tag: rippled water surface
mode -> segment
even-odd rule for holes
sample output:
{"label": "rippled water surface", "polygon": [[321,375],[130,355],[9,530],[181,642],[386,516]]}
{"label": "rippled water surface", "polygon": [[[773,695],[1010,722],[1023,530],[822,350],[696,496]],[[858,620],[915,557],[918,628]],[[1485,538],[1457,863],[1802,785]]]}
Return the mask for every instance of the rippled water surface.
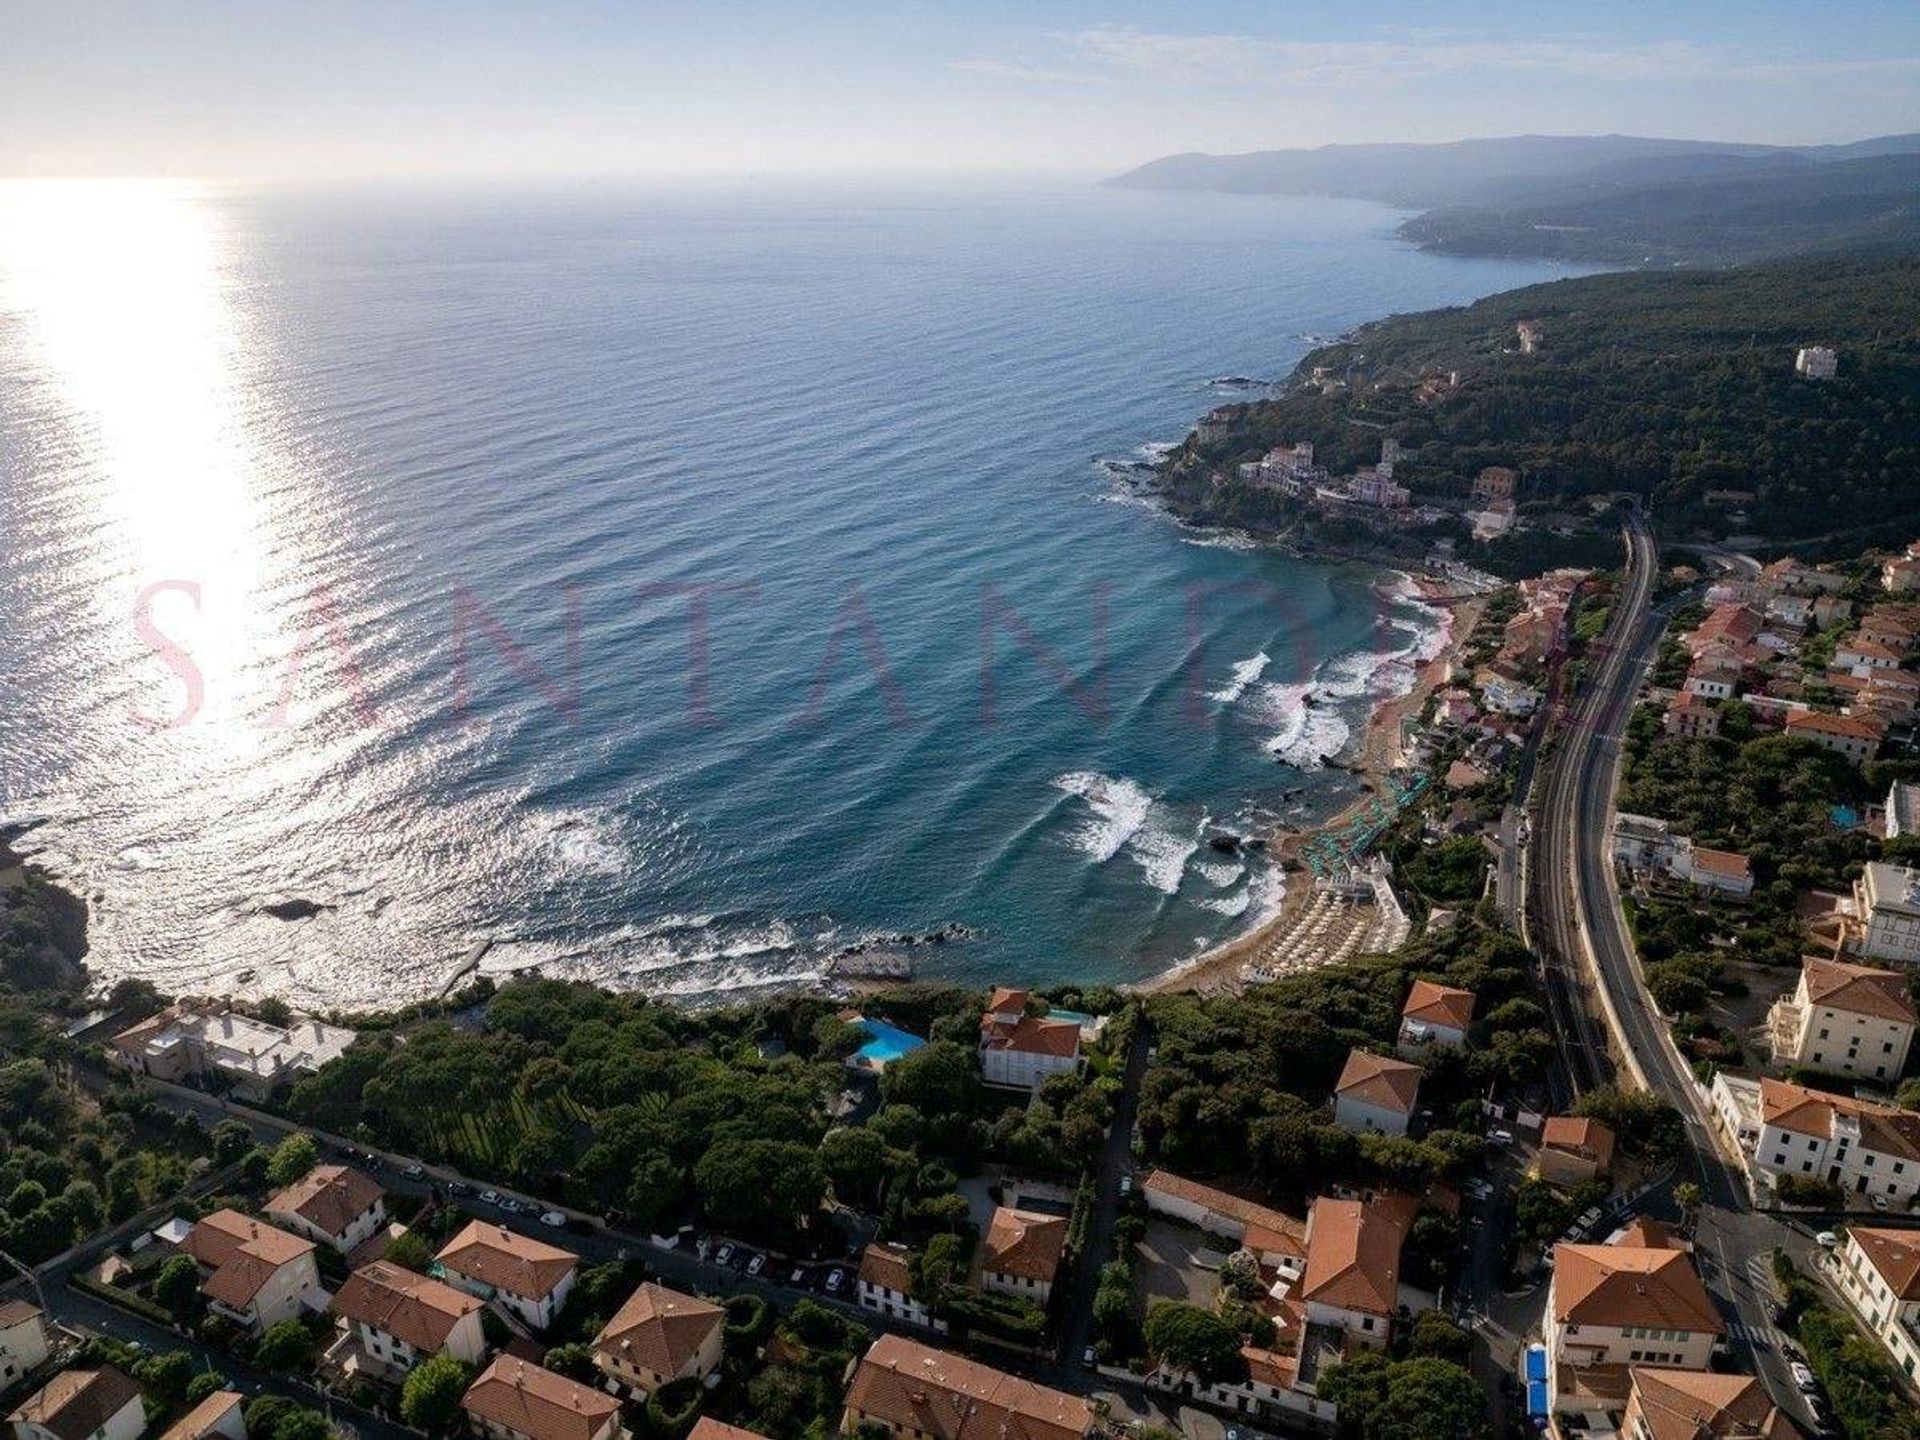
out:
{"label": "rippled water surface", "polygon": [[[243,988],[362,1005],[426,993],[482,938],[493,969],[532,965],[695,998],[814,976],[844,946],[909,949],[922,973],[1030,981],[1137,978],[1248,922],[1277,895],[1276,877],[1205,845],[1213,831],[1332,805],[1349,781],[1320,764],[1358,733],[1368,696],[1402,685],[1436,623],[1372,571],[1295,562],[1175,526],[1101,460],[1138,461],[1231,393],[1210,378],[1281,376],[1312,342],[1377,314],[1459,301],[1543,276],[1542,267],[1421,256],[1393,239],[1394,215],[1369,205],[1068,189],[240,194],[130,184],[0,186],[0,811],[44,818],[31,843],[94,899],[96,965],[181,990]],[[291,899],[321,907],[294,921],[264,908]]]}

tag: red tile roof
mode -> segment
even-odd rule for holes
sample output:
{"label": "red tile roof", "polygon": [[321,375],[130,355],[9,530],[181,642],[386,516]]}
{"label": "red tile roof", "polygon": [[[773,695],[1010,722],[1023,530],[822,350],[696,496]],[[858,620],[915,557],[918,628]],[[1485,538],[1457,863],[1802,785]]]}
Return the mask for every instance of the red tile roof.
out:
{"label": "red tile roof", "polygon": [[1069,1225],[1066,1218],[1017,1210],[1002,1206],[995,1209],[985,1238],[982,1262],[983,1271],[1051,1284],[1054,1278],[1066,1246]]}
{"label": "red tile roof", "polygon": [[461,1230],[435,1258],[447,1269],[511,1295],[538,1301],[551,1294],[579,1263],[575,1254],[497,1225],[475,1220]]}
{"label": "red tile roof", "polygon": [[1423,1072],[1421,1067],[1386,1057],[1378,1056],[1356,1048],[1351,1051],[1334,1089],[1339,1096],[1402,1113],[1410,1113],[1415,1105]]}
{"label": "red tile roof", "polygon": [[373,1179],[356,1169],[340,1165],[316,1166],[308,1175],[269,1199],[263,1207],[264,1212],[296,1215],[325,1234],[336,1239],[343,1237],[351,1225],[382,1200],[384,1191]]}
{"label": "red tile roof", "polygon": [[1089,1434],[1096,1418],[1088,1402],[890,1333],[877,1339],[859,1362],[847,1394],[847,1408],[932,1440],[1076,1440]]}
{"label": "red tile roof", "polygon": [[1403,1018],[1460,1030],[1465,1030],[1471,1021],[1475,1005],[1475,996],[1471,991],[1426,980],[1415,980],[1403,1008]]}
{"label": "red tile roof", "polygon": [[537,1440],[593,1440],[619,1412],[615,1398],[522,1359],[501,1355],[471,1384],[460,1404],[472,1416]]}

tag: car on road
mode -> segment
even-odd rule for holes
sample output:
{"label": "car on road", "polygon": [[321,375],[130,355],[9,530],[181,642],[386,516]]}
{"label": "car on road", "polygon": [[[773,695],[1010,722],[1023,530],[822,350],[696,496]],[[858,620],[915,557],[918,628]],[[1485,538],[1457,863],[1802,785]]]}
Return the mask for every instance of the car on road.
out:
{"label": "car on road", "polygon": [[499,1206],[502,1202],[502,1198],[497,1191],[489,1189],[481,1192],[477,1198],[479,1203],[491,1206]]}
{"label": "car on road", "polygon": [[731,1262],[735,1253],[735,1248],[730,1242],[719,1246],[714,1255],[714,1263],[724,1266]]}
{"label": "car on road", "polygon": [[757,1254],[747,1264],[745,1273],[752,1277],[759,1277],[766,1266],[766,1256]]}
{"label": "car on road", "polygon": [[471,1187],[462,1181],[454,1180],[447,1182],[444,1188],[447,1195],[452,1196],[465,1196],[471,1192]]}
{"label": "car on road", "polygon": [[1119,1187],[1119,1194],[1123,1197],[1130,1195],[1133,1187],[1133,1176],[1128,1173],[1121,1176]]}
{"label": "car on road", "polygon": [[1827,1249],[1835,1249],[1840,1245],[1840,1240],[1837,1234],[1831,1231],[1821,1231],[1815,1237],[1816,1243]]}
{"label": "car on road", "polygon": [[510,1214],[516,1214],[521,1213],[528,1208],[521,1202],[509,1196],[502,1196],[498,1203],[501,1210]]}
{"label": "car on road", "polygon": [[1097,1360],[1095,1346],[1089,1345],[1083,1350],[1082,1361],[1085,1368],[1090,1369],[1096,1368]]}
{"label": "car on road", "polygon": [[1818,1387],[1818,1382],[1809,1367],[1803,1363],[1796,1361],[1789,1366],[1789,1373],[1796,1387],[1804,1394],[1812,1394]]}
{"label": "car on road", "polygon": [[1511,1131],[1504,1129],[1496,1129],[1489,1132],[1487,1137],[1490,1142],[1496,1145],[1505,1146],[1513,1144],[1515,1137]]}
{"label": "car on road", "polygon": [[836,1267],[827,1276],[824,1287],[827,1294],[838,1294],[845,1282],[846,1276],[844,1269]]}
{"label": "car on road", "polygon": [[540,1223],[551,1228],[564,1228],[567,1224],[567,1216],[561,1212],[550,1209],[539,1216]]}
{"label": "car on road", "polygon": [[403,1177],[410,1180],[418,1180],[424,1177],[424,1167],[416,1161],[405,1166],[401,1172]]}

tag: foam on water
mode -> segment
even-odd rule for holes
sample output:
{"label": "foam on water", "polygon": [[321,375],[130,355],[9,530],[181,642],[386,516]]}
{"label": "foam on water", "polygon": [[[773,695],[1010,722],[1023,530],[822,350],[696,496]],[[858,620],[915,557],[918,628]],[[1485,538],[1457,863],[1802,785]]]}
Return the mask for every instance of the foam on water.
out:
{"label": "foam on water", "polygon": [[1239,700],[1250,684],[1259,679],[1271,663],[1271,656],[1264,650],[1235,664],[1228,680],[1222,687],[1209,693],[1209,698],[1224,704],[1233,704]]}
{"label": "foam on water", "polygon": [[1124,777],[1110,777],[1097,772],[1078,771],[1061,774],[1052,781],[1055,787],[1084,801],[1089,814],[1071,833],[1072,843],[1098,865],[1113,858],[1141,828],[1152,808],[1153,798],[1137,783]]}

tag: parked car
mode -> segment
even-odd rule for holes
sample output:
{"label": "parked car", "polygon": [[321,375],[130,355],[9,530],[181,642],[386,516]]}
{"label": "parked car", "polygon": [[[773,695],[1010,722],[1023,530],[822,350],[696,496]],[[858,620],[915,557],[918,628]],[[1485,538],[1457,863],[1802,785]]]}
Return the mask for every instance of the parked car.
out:
{"label": "parked car", "polygon": [[1121,1176],[1119,1188],[1119,1194],[1124,1197],[1130,1195],[1133,1187],[1133,1177],[1129,1172]]}
{"label": "parked car", "polygon": [[1831,1231],[1821,1231],[1815,1237],[1816,1243],[1826,1249],[1834,1249],[1839,1246],[1840,1240],[1837,1234]]}
{"label": "parked car", "polygon": [[1095,1368],[1097,1363],[1096,1351],[1094,1346],[1089,1345],[1083,1350],[1082,1362],[1085,1367],[1089,1369]]}
{"label": "parked car", "polygon": [[515,1198],[507,1196],[502,1196],[499,1201],[499,1208],[503,1211],[510,1214],[518,1214],[528,1208]]}
{"label": "parked car", "polygon": [[1890,1209],[1889,1203],[1886,1197],[1882,1195],[1874,1195],[1870,1197],[1871,1206],[1877,1211],[1884,1212]]}
{"label": "parked car", "polygon": [[1795,1361],[1790,1366],[1790,1375],[1796,1387],[1804,1394],[1812,1394],[1818,1387],[1818,1382],[1809,1367],[1803,1363]]}
{"label": "parked car", "polygon": [[444,1189],[449,1196],[465,1196],[471,1192],[471,1187],[464,1182],[457,1180],[447,1181]]}
{"label": "parked car", "polygon": [[1583,1230],[1589,1229],[1599,1223],[1602,1217],[1602,1212],[1599,1207],[1592,1207],[1585,1211],[1577,1218],[1576,1225]]}
{"label": "parked car", "polygon": [[803,1286],[807,1280],[807,1270],[801,1266],[794,1266],[788,1281],[788,1285],[796,1287]]}
{"label": "parked car", "polygon": [[765,1255],[755,1254],[747,1264],[745,1274],[754,1277],[758,1277],[765,1267],[766,1259]]}
{"label": "parked car", "polygon": [[561,1212],[550,1209],[539,1216],[540,1223],[551,1228],[564,1228],[567,1223],[567,1216]]}
{"label": "parked car", "polygon": [[501,1197],[497,1191],[489,1189],[481,1192],[477,1198],[480,1204],[495,1206],[501,1205]]}
{"label": "parked car", "polygon": [[1489,1132],[1487,1138],[1491,1143],[1501,1146],[1507,1146],[1514,1143],[1515,1138],[1511,1130],[1501,1129],[1496,1129]]}
{"label": "parked car", "polygon": [[412,1180],[420,1180],[424,1175],[424,1167],[416,1161],[405,1166],[401,1172],[404,1178]]}
{"label": "parked car", "polygon": [[714,1254],[714,1263],[724,1266],[730,1264],[736,1249],[731,1243],[720,1245]]}
{"label": "parked car", "polygon": [[836,1267],[828,1274],[824,1288],[828,1294],[838,1294],[845,1282],[846,1276],[844,1270]]}

